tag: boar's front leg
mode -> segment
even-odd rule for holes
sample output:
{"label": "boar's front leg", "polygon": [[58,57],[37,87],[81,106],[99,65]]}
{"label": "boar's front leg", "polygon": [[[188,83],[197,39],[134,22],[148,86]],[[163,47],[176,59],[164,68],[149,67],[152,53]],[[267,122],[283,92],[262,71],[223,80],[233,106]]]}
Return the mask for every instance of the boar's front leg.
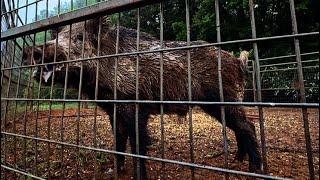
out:
{"label": "boar's front leg", "polygon": [[[114,134],[114,136],[116,139],[116,151],[121,152],[125,152],[126,150],[126,145],[128,137],[128,134],[127,125],[123,118],[121,114],[117,113],[116,120],[116,134]],[[120,172],[124,170],[125,156],[123,155],[118,155],[116,156],[117,160],[117,171]],[[111,124],[113,132],[114,132],[114,122],[113,124],[114,119],[113,112],[109,113],[110,124]]]}
{"label": "boar's front leg", "polygon": [[[148,109],[143,107],[144,106],[140,106],[138,117],[139,141],[139,155],[146,155],[147,149],[148,140],[150,139],[147,132],[147,123],[149,116]],[[127,105],[127,107],[122,109],[126,109],[126,120],[128,125],[127,127],[130,143],[132,154],[137,154],[136,139],[136,135],[135,110],[135,106],[133,105]],[[147,179],[147,175],[145,163],[145,159],[139,159],[133,158],[134,172],[134,179],[143,179],[143,180]],[[140,177],[138,177],[137,172],[139,168],[139,171]]]}

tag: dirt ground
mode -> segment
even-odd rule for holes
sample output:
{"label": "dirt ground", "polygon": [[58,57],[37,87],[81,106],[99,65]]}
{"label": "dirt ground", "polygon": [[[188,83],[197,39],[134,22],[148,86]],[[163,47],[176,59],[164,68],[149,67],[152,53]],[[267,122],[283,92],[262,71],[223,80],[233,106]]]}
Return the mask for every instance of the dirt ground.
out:
{"label": "dirt ground", "polygon": [[[115,157],[111,154],[51,143],[9,136],[1,138],[1,162],[5,161],[8,166],[14,167],[38,176],[55,179],[75,179],[77,175],[81,179],[110,179]],[[96,121],[96,131],[94,131],[94,109],[81,109],[80,121],[77,120],[77,109],[67,109],[62,120],[62,110],[40,111],[37,120],[35,112],[18,115],[14,118],[8,118],[2,127],[2,131],[58,141],[112,150],[113,146],[113,139],[112,132],[108,117],[102,110],[98,110]],[[301,116],[301,110],[284,108],[264,108],[266,142],[267,146],[268,174],[278,176],[297,179],[308,179],[308,169],[305,145],[303,124]],[[224,167],[223,142],[221,124],[203,112],[197,109],[192,113],[195,163],[217,167]],[[164,115],[164,136],[165,158],[178,161],[190,162],[189,126],[188,121],[173,115]],[[148,160],[147,162],[148,176],[152,179],[159,179],[161,175],[169,179],[190,179],[191,172],[190,168],[167,163],[161,172],[162,163]],[[309,109],[308,111],[313,151],[313,160],[315,167],[316,178],[319,179],[319,109]],[[149,122],[149,131],[154,143],[149,147],[148,156],[161,158],[161,147],[160,116],[152,116]],[[236,142],[233,133],[228,129],[229,156],[228,160],[230,169],[248,171],[248,160],[241,163],[234,161],[236,150]],[[224,174],[206,170],[195,169],[195,179],[223,179]],[[246,112],[250,120],[255,123],[258,139],[260,139],[258,112],[256,108],[246,108]],[[120,179],[130,179],[133,171],[131,158],[126,158],[125,170],[120,175]],[[1,177],[22,179],[21,175],[3,169]],[[231,179],[245,179],[247,178],[237,175],[230,175]],[[50,122],[47,118],[51,114]],[[128,145],[128,152],[131,150]]]}

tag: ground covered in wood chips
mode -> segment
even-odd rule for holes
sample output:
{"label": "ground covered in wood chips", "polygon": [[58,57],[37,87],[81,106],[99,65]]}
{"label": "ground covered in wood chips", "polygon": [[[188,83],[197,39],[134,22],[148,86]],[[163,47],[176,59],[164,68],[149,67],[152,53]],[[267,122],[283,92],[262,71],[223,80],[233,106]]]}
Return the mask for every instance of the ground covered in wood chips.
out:
{"label": "ground covered in wood chips", "polygon": [[[77,177],[77,171],[79,179],[111,179],[114,156],[105,152],[100,152],[37,140],[6,135],[1,138],[1,161],[10,166],[40,177],[56,179],[73,179]],[[77,120],[77,109],[66,109],[62,118],[62,110],[40,111],[37,116],[36,111],[16,115],[16,117],[8,116],[2,125],[2,131],[44,139],[49,139],[53,141],[61,141],[71,144],[109,150],[113,150],[113,137],[108,115],[99,109],[95,120],[93,109],[81,109],[80,120]],[[308,179],[308,168],[303,125],[301,110],[284,108],[264,108],[265,129],[269,175],[298,179]],[[223,140],[221,124],[200,110],[195,109],[193,113],[193,131],[195,163],[224,168]],[[189,124],[187,120],[174,115],[164,115],[164,136],[165,158],[178,161],[190,162]],[[189,179],[191,174],[190,168],[168,163],[161,172],[162,163],[149,160],[147,162],[148,176],[152,179],[159,179],[161,174],[168,179]],[[319,179],[319,109],[309,109],[308,111],[313,151],[313,160],[315,167],[316,178]],[[154,143],[149,148],[148,156],[161,158],[161,145],[160,116],[152,116],[149,122],[149,131]],[[234,161],[236,150],[236,142],[233,133],[228,129],[229,156],[228,160],[230,169],[244,171],[248,171],[248,160],[241,163]],[[224,174],[207,170],[195,169],[195,179],[218,179],[223,178]],[[246,108],[249,119],[255,123],[258,137],[260,139],[258,112],[257,108]],[[133,171],[131,158],[126,157],[125,171],[120,174],[120,179],[130,179]],[[1,176],[10,179],[22,176],[3,169]],[[230,175],[231,179],[245,179],[247,178],[237,175]],[[47,120],[50,114],[50,121]],[[128,152],[131,150],[128,145]]]}

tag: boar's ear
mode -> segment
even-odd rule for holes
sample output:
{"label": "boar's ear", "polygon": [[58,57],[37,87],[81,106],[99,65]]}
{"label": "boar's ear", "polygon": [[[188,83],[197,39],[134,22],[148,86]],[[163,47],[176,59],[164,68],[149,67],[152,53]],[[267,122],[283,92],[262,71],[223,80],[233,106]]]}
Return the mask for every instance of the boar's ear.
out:
{"label": "boar's ear", "polygon": [[104,17],[99,17],[92,19],[91,19],[86,22],[86,30],[88,33],[92,33],[94,34],[98,33],[100,22],[101,24],[102,32],[106,32],[108,29],[110,25],[110,18],[106,16],[102,16]]}
{"label": "boar's ear", "polygon": [[65,26],[60,26],[60,27],[53,29],[52,29],[49,31],[51,36],[51,39],[56,39],[57,32],[58,34],[64,27]]}

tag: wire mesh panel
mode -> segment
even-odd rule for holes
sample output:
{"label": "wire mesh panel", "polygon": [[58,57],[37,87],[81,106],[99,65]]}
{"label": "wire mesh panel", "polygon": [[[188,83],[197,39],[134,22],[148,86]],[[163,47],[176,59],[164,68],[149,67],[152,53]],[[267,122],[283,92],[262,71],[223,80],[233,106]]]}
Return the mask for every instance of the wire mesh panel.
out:
{"label": "wire mesh panel", "polygon": [[[251,177],[274,179],[307,178],[319,178],[319,128],[319,52],[314,39],[320,38],[318,28],[299,34],[296,13],[303,5],[296,6],[293,0],[276,4],[250,0],[242,2],[242,9],[237,9],[237,3],[232,1],[172,1],[114,0],[99,2],[89,0],[83,1],[19,0],[9,1],[1,0],[1,86],[1,178],[6,179],[18,179],[25,177],[40,179],[202,179],[234,179]],[[284,8],[288,22],[273,25],[288,33],[273,34],[272,30],[260,37],[260,20],[266,21],[262,15],[270,13],[278,17],[275,8]],[[236,22],[230,22],[236,14],[243,21],[240,26],[247,30],[238,39]],[[274,45],[282,50],[273,53]]]}

